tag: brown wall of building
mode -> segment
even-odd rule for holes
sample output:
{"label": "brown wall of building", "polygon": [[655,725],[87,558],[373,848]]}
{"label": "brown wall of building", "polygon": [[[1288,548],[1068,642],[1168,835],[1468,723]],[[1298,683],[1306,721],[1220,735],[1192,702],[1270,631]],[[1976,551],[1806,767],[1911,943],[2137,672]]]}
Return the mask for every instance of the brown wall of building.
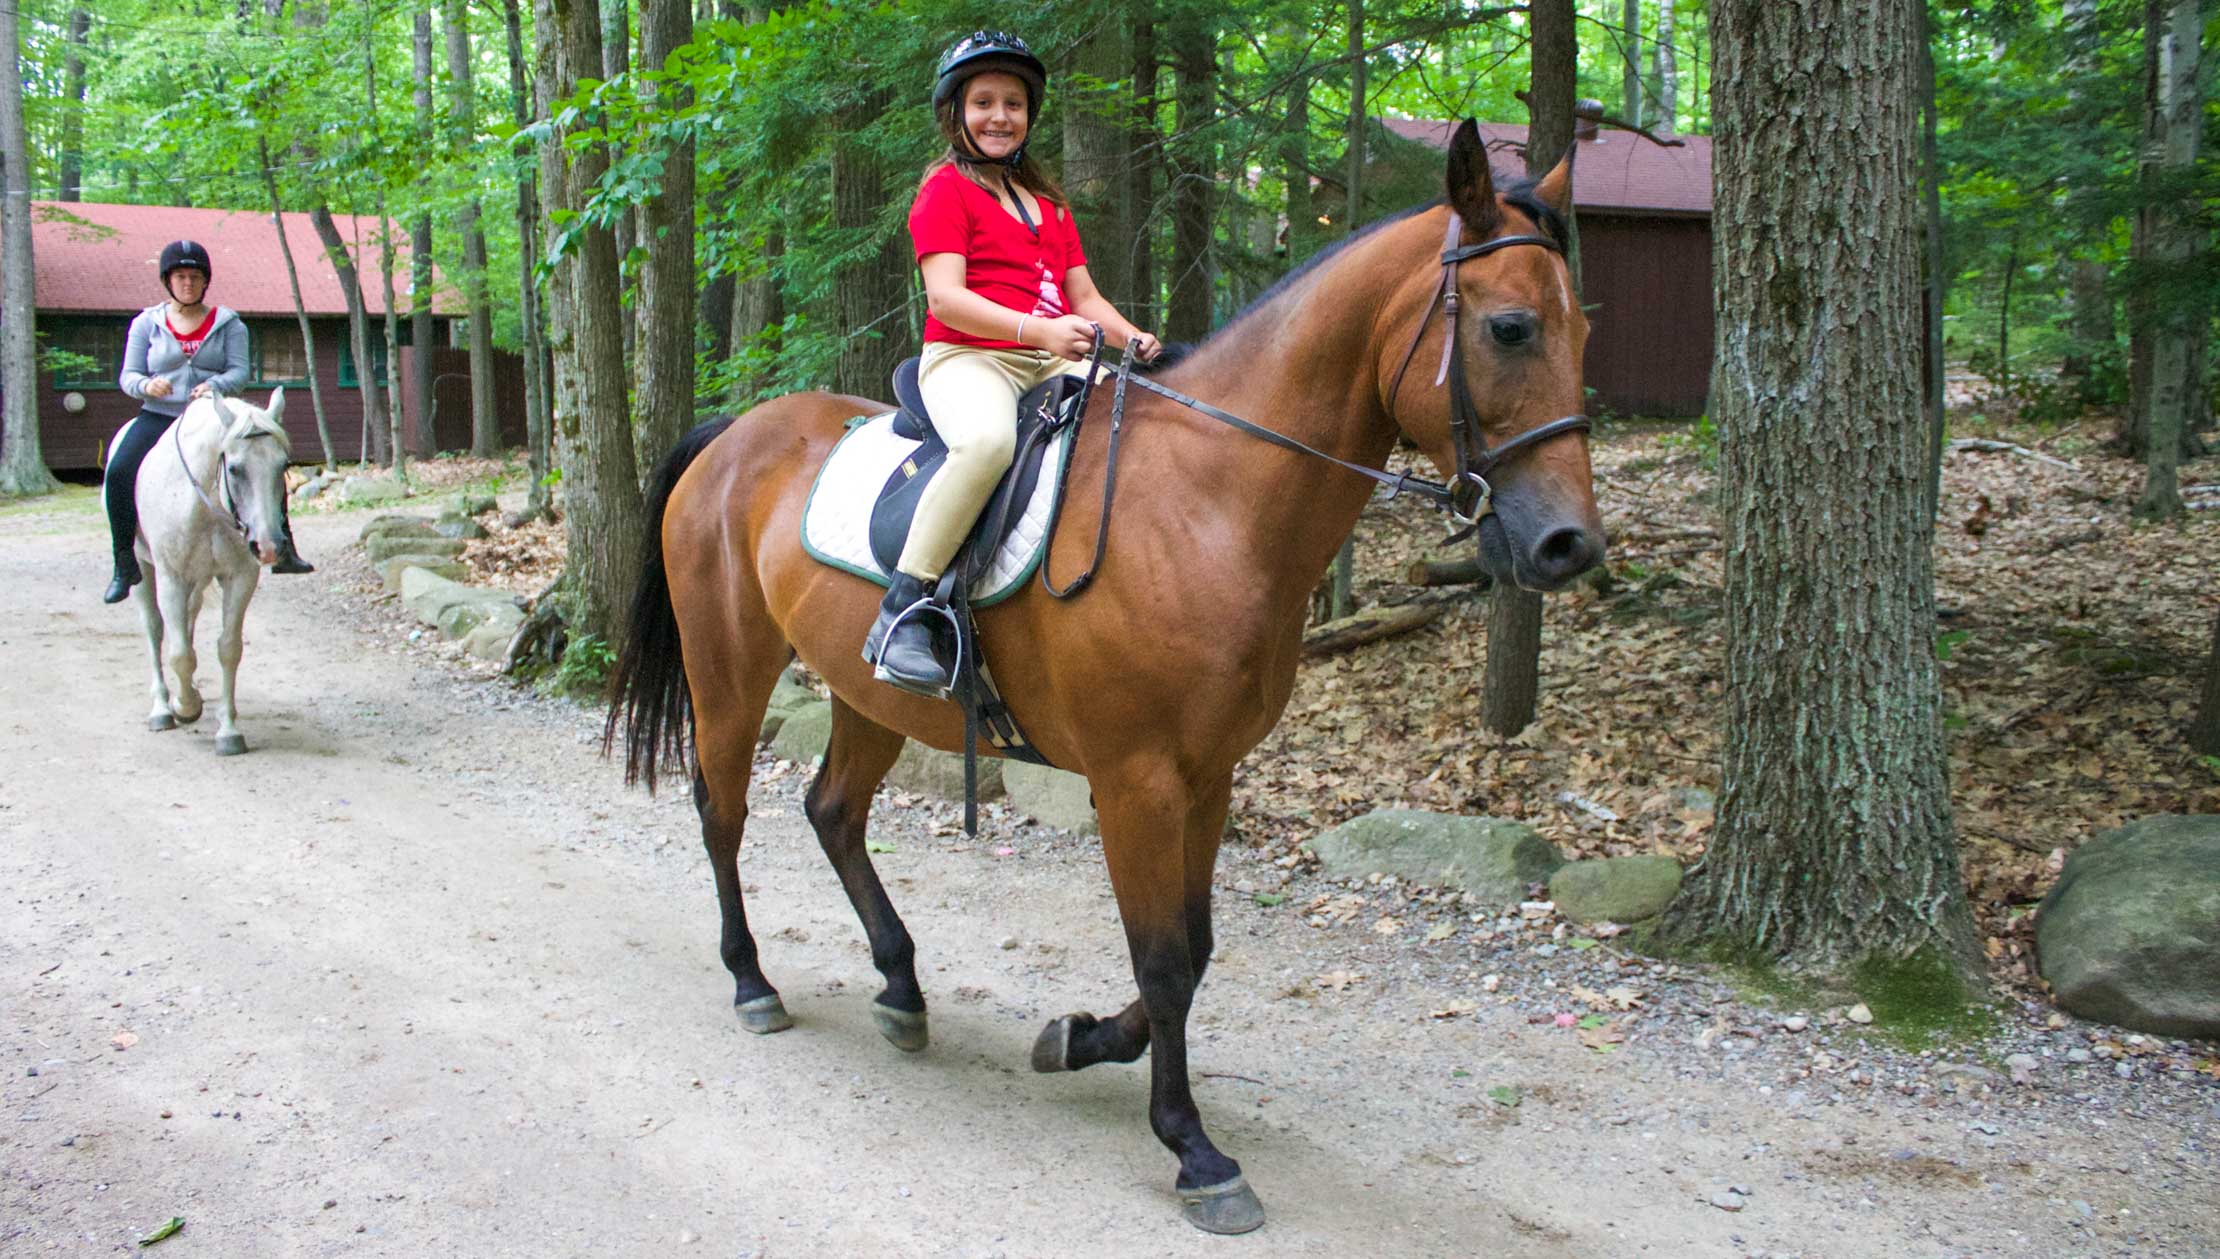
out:
{"label": "brown wall of building", "polygon": [[1584,304],[1592,327],[1584,363],[1590,409],[1596,413],[1665,418],[1694,417],[1706,409],[1713,342],[1710,229],[1705,217],[1614,216],[1583,211],[1578,219]]}
{"label": "brown wall of building", "polygon": [[[468,451],[472,444],[468,351],[441,346],[422,351],[410,346],[401,350],[400,370],[404,400],[408,449],[421,457],[444,451]],[[496,350],[493,356],[495,402],[503,447],[514,448],[525,444],[527,432],[521,356]],[[432,358],[433,406],[421,405],[414,388],[413,356],[428,352]],[[431,442],[424,441],[424,425],[428,419],[433,430]]]}

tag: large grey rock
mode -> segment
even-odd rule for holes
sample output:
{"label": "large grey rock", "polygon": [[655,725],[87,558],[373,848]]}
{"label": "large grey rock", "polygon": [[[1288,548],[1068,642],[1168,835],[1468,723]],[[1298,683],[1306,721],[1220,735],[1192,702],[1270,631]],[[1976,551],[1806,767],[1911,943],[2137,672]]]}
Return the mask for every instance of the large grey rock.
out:
{"label": "large grey rock", "polygon": [[415,515],[397,514],[381,514],[362,526],[359,535],[360,540],[366,543],[375,537],[397,535],[428,537],[434,536],[431,519]]}
{"label": "large grey rock", "polygon": [[2060,1007],[2080,1016],[2138,1030],[2172,1036],[2220,1037],[2220,815],[2161,815],[2141,819],[2088,841],[2068,857],[2059,879],[2042,903],[2035,933],[2041,969]]}
{"label": "large grey rock", "polygon": [[453,509],[457,514],[466,517],[473,517],[494,511],[498,506],[496,499],[492,495],[465,491],[458,494]]}
{"label": "large grey rock", "polygon": [[[960,801],[965,798],[963,756],[959,753],[943,752],[911,739],[905,745],[898,759],[885,780],[889,786],[945,800]],[[1003,761],[981,754],[977,764],[977,799],[983,801],[1000,798],[1004,794]]]}
{"label": "large grey rock", "polygon": [[1380,873],[1423,885],[1462,890],[1491,902],[1506,903],[1525,899],[1530,884],[1546,881],[1565,859],[1527,824],[1503,819],[1392,809],[1376,811],[1344,822],[1313,839],[1310,844],[1328,876],[1347,878]]}
{"label": "large grey rock", "polygon": [[1093,806],[1090,784],[1083,776],[1063,770],[1016,761],[1002,763],[1002,781],[1012,807],[1042,824],[1082,834],[1099,834],[1099,821]]}
{"label": "large grey rock", "polygon": [[813,691],[796,680],[790,669],[781,675],[767,707],[758,739],[758,745],[767,745],[774,739],[788,717],[803,707],[820,701],[820,697]]}
{"label": "large grey rock", "polygon": [[357,505],[397,501],[407,496],[407,488],[391,478],[373,477],[349,477],[338,485],[337,495],[342,504]]}
{"label": "large grey rock", "polygon": [[335,474],[328,472],[319,472],[293,491],[291,497],[293,502],[300,503],[312,500],[339,482],[340,478]]}
{"label": "large grey rock", "polygon": [[1565,917],[1577,923],[1609,922],[1635,923],[1660,914],[1677,892],[1683,879],[1680,864],[1674,858],[1658,855],[1637,855],[1571,862],[1557,869],[1548,882],[1549,897]]}
{"label": "large grey rock", "polygon": [[463,637],[504,608],[514,613],[519,607],[519,598],[510,591],[471,586],[420,566],[402,571],[400,582],[401,601],[419,621],[439,627],[450,637]]}
{"label": "large grey rock", "polygon": [[441,517],[431,525],[431,532],[442,538],[465,540],[483,539],[488,536],[487,530],[477,521],[471,517],[454,514],[448,514]]}
{"label": "large grey rock", "polygon": [[459,562],[443,556],[406,554],[391,557],[376,567],[388,592],[405,593],[404,580],[408,572],[420,572],[457,582],[465,575],[465,570]]}
{"label": "large grey rock", "polygon": [[821,759],[829,740],[832,719],[830,701],[819,700],[795,709],[786,716],[772,743],[772,752],[778,757],[807,764]]}
{"label": "large grey rock", "polygon": [[433,536],[424,536],[411,533],[389,533],[368,538],[363,544],[366,555],[372,565],[376,566],[397,555],[428,555],[448,559],[459,557],[465,548],[464,542]]}
{"label": "large grey rock", "polygon": [[515,607],[492,606],[486,609],[486,618],[462,638],[466,653],[481,660],[500,661],[506,657],[508,647],[524,618],[523,610]]}

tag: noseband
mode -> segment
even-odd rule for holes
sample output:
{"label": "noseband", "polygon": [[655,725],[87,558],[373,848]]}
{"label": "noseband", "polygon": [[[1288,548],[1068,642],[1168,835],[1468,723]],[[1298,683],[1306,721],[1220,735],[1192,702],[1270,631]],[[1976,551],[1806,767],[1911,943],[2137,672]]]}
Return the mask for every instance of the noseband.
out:
{"label": "noseband", "polygon": [[1391,407],[1437,305],[1443,310],[1445,325],[1444,346],[1434,385],[1448,384],[1450,392],[1450,422],[1455,471],[1445,489],[1444,507],[1461,523],[1471,527],[1492,510],[1492,490],[1486,478],[1500,466],[1541,443],[1569,432],[1590,430],[1592,422],[1583,414],[1569,414],[1526,431],[1493,448],[1487,446],[1482,422],[1469,391],[1458,324],[1462,304],[1457,281],[1459,263],[1513,246],[1532,245],[1563,254],[1563,245],[1549,236],[1524,234],[1499,237],[1471,245],[1458,244],[1463,226],[1460,214],[1450,210],[1441,259],[1442,272],[1437,301],[1430,302],[1397,369],[1386,398]]}

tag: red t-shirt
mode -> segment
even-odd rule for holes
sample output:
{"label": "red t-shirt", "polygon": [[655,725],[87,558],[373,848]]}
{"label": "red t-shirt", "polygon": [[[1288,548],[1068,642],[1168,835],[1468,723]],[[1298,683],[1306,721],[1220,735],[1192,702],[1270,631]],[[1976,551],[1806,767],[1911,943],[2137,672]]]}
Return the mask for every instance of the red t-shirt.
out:
{"label": "red t-shirt", "polygon": [[[1043,198],[1037,238],[992,194],[950,164],[935,171],[921,186],[909,212],[908,225],[917,258],[938,253],[958,253],[966,258],[966,288],[1017,312],[1051,318],[1072,312],[1063,287],[1068,270],[1086,263],[1079,235],[1068,209]],[[1016,341],[975,337],[948,326],[928,314],[924,341],[1002,348],[1029,348]]]}
{"label": "red t-shirt", "polygon": [[211,308],[205,311],[203,319],[197,327],[189,332],[181,331],[166,312],[165,322],[169,330],[176,339],[185,355],[189,359],[196,355],[198,350],[206,338],[214,320],[215,310]]}

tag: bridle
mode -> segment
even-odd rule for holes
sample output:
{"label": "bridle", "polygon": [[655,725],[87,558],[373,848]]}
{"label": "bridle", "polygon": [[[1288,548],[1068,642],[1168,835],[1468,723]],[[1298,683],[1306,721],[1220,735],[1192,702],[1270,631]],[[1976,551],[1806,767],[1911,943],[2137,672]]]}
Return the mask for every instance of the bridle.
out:
{"label": "bridle", "polygon": [[1434,385],[1448,383],[1450,394],[1450,426],[1456,469],[1439,501],[1459,523],[1472,527],[1492,510],[1492,488],[1486,479],[1495,469],[1544,442],[1570,432],[1590,430],[1592,422],[1583,414],[1568,414],[1519,434],[1490,449],[1466,379],[1458,321],[1462,303],[1457,281],[1459,263],[1510,247],[1532,245],[1563,254],[1563,244],[1546,235],[1523,234],[1504,236],[1469,245],[1458,244],[1463,225],[1460,214],[1450,210],[1441,259],[1442,273],[1437,299],[1430,303],[1404,354],[1385,397],[1391,406],[1437,306],[1443,311],[1445,326],[1444,346]]}
{"label": "bridle", "polygon": [[[1438,298],[1428,306],[1385,396],[1390,406],[1438,304],[1445,312],[1445,345],[1434,385],[1449,384],[1455,471],[1447,485],[1406,473],[1392,473],[1344,460],[1133,372],[1135,350],[1129,340],[1116,373],[1103,501],[1093,559],[1086,570],[1062,589],[1053,584],[1045,561],[1040,567],[1041,584],[1056,598],[1070,598],[1091,583],[1105,552],[1115,485],[1126,388],[1132,384],[1284,449],[1308,454],[1388,486],[1390,498],[1409,491],[1444,509],[1464,528],[1450,537],[1451,542],[1470,536],[1492,509],[1492,489],[1486,477],[1505,463],[1556,437],[1592,428],[1590,418],[1578,413],[1560,417],[1489,448],[1466,379],[1457,322],[1461,306],[1456,273],[1462,261],[1514,246],[1535,245],[1563,254],[1563,246],[1551,237],[1527,234],[1505,236],[1472,245],[1458,245],[1463,220],[1452,208],[1441,258],[1442,276]],[[1064,422],[1076,424],[1085,411],[1105,342],[1100,326],[1095,325],[1095,346],[1080,395]],[[1061,511],[1060,493],[1048,526],[1052,539]]]}
{"label": "bridle", "polygon": [[[237,505],[231,494],[229,476],[231,467],[228,455],[223,452],[221,436],[218,443],[219,465],[218,492],[223,501],[220,507],[209,495],[192,468],[183,451],[180,432],[183,426],[181,421],[171,425],[172,443],[189,484],[202,507],[220,524],[228,525],[242,543],[251,544],[251,535],[240,516]],[[250,438],[274,436],[268,432],[259,431],[246,435]]]}

